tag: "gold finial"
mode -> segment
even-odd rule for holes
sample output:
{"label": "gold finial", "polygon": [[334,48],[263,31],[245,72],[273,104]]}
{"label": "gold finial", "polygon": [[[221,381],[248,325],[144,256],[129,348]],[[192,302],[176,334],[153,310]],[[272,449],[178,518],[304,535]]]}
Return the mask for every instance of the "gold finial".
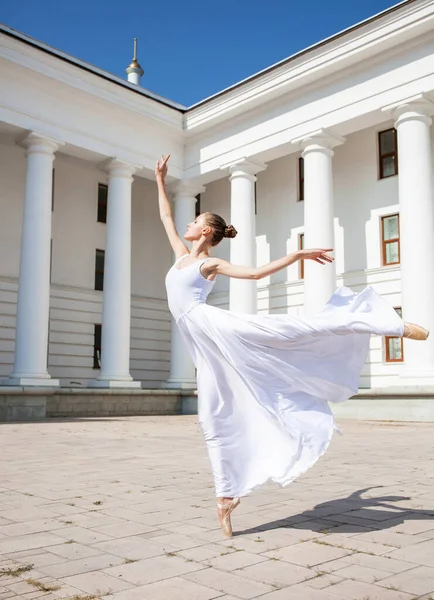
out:
{"label": "gold finial", "polygon": [[137,69],[141,71],[143,76],[143,71],[137,59],[137,38],[134,38],[134,54],[133,59],[127,70],[127,74],[130,68],[131,69]]}

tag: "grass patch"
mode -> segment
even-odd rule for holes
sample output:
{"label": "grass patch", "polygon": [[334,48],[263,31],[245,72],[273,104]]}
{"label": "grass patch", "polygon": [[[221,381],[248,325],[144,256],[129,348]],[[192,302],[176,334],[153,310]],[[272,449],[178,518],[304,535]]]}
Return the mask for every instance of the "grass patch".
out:
{"label": "grass patch", "polygon": [[60,523],[67,525],[73,525],[73,521],[65,521],[61,520]]}
{"label": "grass patch", "polygon": [[71,539],[64,542],[66,544],[71,544],[76,543],[75,540]]}
{"label": "grass patch", "polygon": [[139,560],[137,559],[125,558],[124,560],[124,564],[128,564],[137,562]]}
{"label": "grass patch", "polygon": [[32,564],[30,565],[25,565],[17,567],[12,567],[0,569],[0,577],[18,577],[24,573],[25,573],[32,570],[34,565]]}
{"label": "grass patch", "polygon": [[171,557],[175,557],[177,556],[176,552],[167,552],[166,550],[166,556]]}
{"label": "grass patch", "polygon": [[103,504],[103,501],[99,500],[98,500],[94,502],[93,503],[93,504],[98,506]]}
{"label": "grass patch", "polygon": [[61,586],[56,584],[52,585],[46,584],[36,580],[32,578],[28,578],[30,579],[26,579],[26,583],[36,588],[40,591],[47,592],[56,591],[62,588],[61,587]]}

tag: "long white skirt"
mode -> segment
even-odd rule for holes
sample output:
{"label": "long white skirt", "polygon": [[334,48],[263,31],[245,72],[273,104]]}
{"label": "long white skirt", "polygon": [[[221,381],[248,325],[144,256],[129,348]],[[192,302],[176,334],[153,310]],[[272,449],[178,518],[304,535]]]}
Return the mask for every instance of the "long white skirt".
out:
{"label": "long white skirt", "polygon": [[201,303],[179,319],[178,323],[197,368],[198,384],[199,422],[205,438],[211,462],[217,497],[244,496],[270,479],[284,487],[312,466],[328,447],[333,433],[334,421],[328,402],[342,402],[357,393],[360,373],[367,356],[371,335],[403,336],[403,322],[392,307],[369,286],[357,295],[347,288],[339,288],[322,313],[312,318],[296,318],[286,315],[249,315],[234,313]]}

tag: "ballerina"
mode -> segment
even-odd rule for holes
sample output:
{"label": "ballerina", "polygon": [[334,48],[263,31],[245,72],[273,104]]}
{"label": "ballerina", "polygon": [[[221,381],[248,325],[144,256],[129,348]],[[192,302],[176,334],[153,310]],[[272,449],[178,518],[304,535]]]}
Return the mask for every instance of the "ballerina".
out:
{"label": "ballerina", "polygon": [[183,238],[191,243],[190,250],[177,233],[165,186],[169,156],[163,157],[156,165],[160,216],[176,259],[166,277],[166,284],[169,308],[181,332],[197,370],[198,415],[211,463],[217,500],[217,511],[223,535],[232,536],[231,514],[243,497],[270,479],[284,487],[312,466],[328,448],[335,426],[329,402],[342,402],[357,393],[360,373],[368,353],[371,335],[405,337],[422,340],[428,338],[428,331],[417,325],[404,323],[393,308],[369,286],[357,295],[347,288],[340,288],[332,297],[322,313],[312,318],[297,318],[287,315],[253,315],[230,312],[205,304],[218,275],[244,279],[257,280],[277,272],[300,260],[313,260],[324,266],[332,262],[331,249],[306,249],[295,252],[258,268],[234,265],[224,260],[210,256],[209,251],[224,238],[234,238],[237,233],[234,227],[226,224],[222,217],[208,212],[199,215],[187,228]]}

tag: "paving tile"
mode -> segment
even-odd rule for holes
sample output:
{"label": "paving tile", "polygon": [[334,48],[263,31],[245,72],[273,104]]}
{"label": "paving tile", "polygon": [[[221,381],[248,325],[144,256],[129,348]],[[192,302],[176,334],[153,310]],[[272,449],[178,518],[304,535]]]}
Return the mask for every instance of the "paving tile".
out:
{"label": "paving tile", "polygon": [[107,553],[129,559],[141,559],[153,557],[161,555],[165,555],[166,552],[162,545],[153,543],[152,541],[147,540],[140,536],[130,536],[120,539],[112,540],[95,544],[91,548],[99,553]]}
{"label": "paving tile", "polygon": [[352,579],[363,582],[371,583],[375,583],[384,579],[389,578],[392,572],[382,571],[378,569],[355,564],[357,565],[350,565],[341,569],[334,571],[335,575],[345,579]]}
{"label": "paving tile", "polygon": [[206,568],[204,565],[197,563],[175,556],[162,556],[143,560],[130,564],[124,564],[116,567],[104,569],[104,572],[114,577],[122,578],[122,580],[130,582],[136,585],[142,585],[166,579],[198,570]]}
{"label": "paving tile", "polygon": [[367,583],[350,580],[346,580],[333,586],[330,592],[348,600],[414,600],[414,596],[395,589],[387,589],[378,585],[374,585]]}
{"label": "paving tile", "polygon": [[308,542],[291,546],[265,553],[265,556],[290,563],[308,567],[328,562],[351,554],[351,550],[347,550],[330,546],[318,545],[313,542]]}
{"label": "paving tile", "polygon": [[279,561],[268,560],[268,561],[238,569],[235,574],[251,580],[267,584],[268,585],[282,587],[291,585],[316,577],[316,573],[309,569],[300,566],[292,565]]}
{"label": "paving tile", "polygon": [[226,573],[222,577],[222,572],[216,569],[209,568],[192,574],[183,575],[184,578],[204,586],[223,592],[234,595],[238,598],[247,599],[254,598],[272,590],[271,586],[249,580],[233,573]]}
{"label": "paving tile", "polygon": [[228,596],[223,597],[220,591],[215,590],[178,577],[173,578],[134,588],[127,591],[114,594],[113,599],[116,600],[211,600],[218,597],[221,600],[228,599]]}
{"label": "paving tile", "polygon": [[258,565],[258,564],[269,560],[268,558],[257,554],[253,554],[243,551],[232,552],[223,556],[219,556],[206,561],[205,564],[217,569],[225,571],[232,571],[253,565]]}
{"label": "paving tile", "polygon": [[120,564],[124,561],[119,557],[107,554],[103,554],[79,559],[77,560],[70,560],[57,564],[43,566],[39,567],[42,572],[52,577],[59,578],[63,578],[74,575],[109,568]]}
{"label": "paving tile", "polygon": [[81,590],[89,594],[94,594],[103,595],[134,587],[131,583],[125,581],[120,578],[113,577],[103,572],[93,571],[95,572],[84,573],[63,578],[63,582],[70,586]]}
{"label": "paving tile", "polygon": [[327,590],[320,590],[310,587],[306,581],[305,583],[283,588],[261,596],[261,600],[348,600],[339,595],[332,594]]}
{"label": "paving tile", "polygon": [[434,540],[428,540],[415,545],[411,545],[389,553],[388,556],[394,559],[415,563],[421,565],[434,567]]}
{"label": "paving tile", "polygon": [[394,587],[411,594],[421,594],[434,593],[434,568],[428,567],[417,567],[395,575],[393,575],[383,580],[378,584],[387,588]]}

